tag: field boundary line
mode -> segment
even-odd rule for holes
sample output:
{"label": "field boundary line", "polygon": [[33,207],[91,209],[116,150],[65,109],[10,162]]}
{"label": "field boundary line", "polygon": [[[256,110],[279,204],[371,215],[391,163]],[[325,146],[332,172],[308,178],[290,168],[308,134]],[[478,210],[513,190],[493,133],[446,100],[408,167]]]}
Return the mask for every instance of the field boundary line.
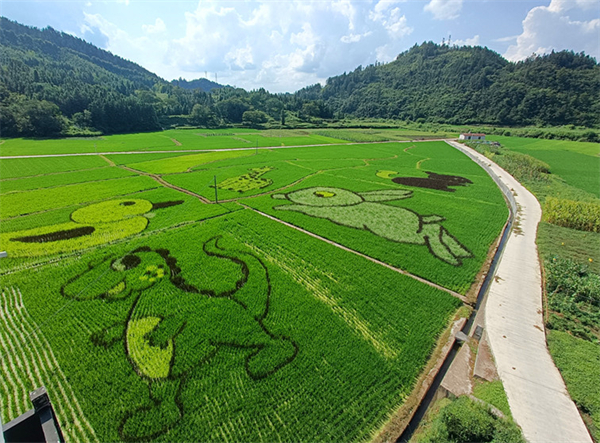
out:
{"label": "field boundary line", "polygon": [[447,293],[459,299],[465,304],[469,304],[467,297],[463,295],[444,287],[423,278],[410,273],[406,271],[388,264],[384,262],[347,247],[328,239],[301,228],[265,213],[239,202],[237,203],[242,206],[263,216],[291,228],[343,250],[354,254],[364,258],[374,263],[414,279],[429,286]]}
{"label": "field boundary line", "polygon": [[33,158],[70,157],[71,156],[95,156],[124,154],[128,155],[162,153],[196,153],[211,152],[248,151],[279,149],[307,148],[314,147],[341,146],[361,145],[370,144],[403,143],[415,143],[441,141],[445,141],[449,139],[428,139],[424,140],[391,140],[385,141],[363,142],[333,143],[302,145],[281,146],[259,147],[226,148],[222,149],[198,149],[176,150],[137,151],[114,151],[95,153],[96,152],[57,154],[41,154],[31,155],[9,156],[0,156],[0,160],[14,159]]}
{"label": "field boundary line", "polygon": [[109,159],[105,156],[101,154],[98,156],[105,161],[112,167],[118,166],[113,162],[113,161]]}
{"label": "field boundary line", "polygon": [[151,178],[163,186],[192,196],[207,204],[213,203],[213,202],[200,195],[188,190],[169,183],[165,180],[159,175],[154,174],[141,171],[123,165],[118,166],[122,169],[139,174],[139,175],[146,176]]}

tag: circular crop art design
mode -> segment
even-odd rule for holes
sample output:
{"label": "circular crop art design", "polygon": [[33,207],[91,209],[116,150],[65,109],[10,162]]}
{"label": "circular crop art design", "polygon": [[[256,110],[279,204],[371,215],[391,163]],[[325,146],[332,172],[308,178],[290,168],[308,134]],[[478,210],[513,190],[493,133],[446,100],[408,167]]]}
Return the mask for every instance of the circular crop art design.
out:
{"label": "circular crop art design", "polygon": [[362,197],[355,193],[341,188],[323,187],[314,187],[291,192],[287,194],[287,199],[294,203],[303,205],[319,207],[338,206],[350,206],[358,204],[364,201]]}

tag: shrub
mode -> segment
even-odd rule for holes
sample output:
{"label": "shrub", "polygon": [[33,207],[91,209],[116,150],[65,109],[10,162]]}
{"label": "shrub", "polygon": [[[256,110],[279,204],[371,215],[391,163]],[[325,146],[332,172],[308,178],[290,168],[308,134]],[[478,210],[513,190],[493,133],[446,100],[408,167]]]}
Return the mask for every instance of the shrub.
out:
{"label": "shrub", "polygon": [[548,222],[560,226],[585,231],[596,232],[600,232],[600,204],[593,202],[585,202],[547,197],[544,208],[544,219]]}
{"label": "shrub", "polygon": [[548,294],[548,306],[554,313],[550,315],[547,324],[548,328],[556,330],[567,331],[571,334],[589,341],[597,342],[600,334],[600,276],[589,271],[588,267],[577,263],[569,259],[555,257],[546,264],[546,286]]}
{"label": "shrub", "polygon": [[439,415],[434,418],[429,427],[418,439],[419,442],[447,442],[451,443],[466,442],[489,442],[518,443],[525,442],[518,427],[512,420],[498,418],[493,415],[489,408],[468,398],[464,395],[441,409]]}
{"label": "shrub", "polygon": [[600,142],[600,138],[598,134],[594,131],[590,130],[583,133],[581,138],[580,141],[588,142],[592,142],[596,143]]}
{"label": "shrub", "polygon": [[562,259],[555,256],[550,263],[546,266],[547,280],[547,291],[554,293],[560,292],[567,294],[577,302],[584,301],[592,304],[596,306],[600,306],[600,276],[590,272],[587,266],[579,264],[569,259]]}

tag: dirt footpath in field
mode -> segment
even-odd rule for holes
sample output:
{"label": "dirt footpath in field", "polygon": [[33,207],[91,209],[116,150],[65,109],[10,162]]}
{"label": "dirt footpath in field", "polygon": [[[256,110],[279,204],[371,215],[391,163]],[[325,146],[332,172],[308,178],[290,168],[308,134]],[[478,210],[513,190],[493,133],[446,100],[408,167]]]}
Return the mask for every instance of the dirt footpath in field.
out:
{"label": "dirt footpath in field", "polygon": [[468,150],[486,164],[513,192],[518,208],[519,227],[511,233],[489,291],[485,312],[486,329],[491,349],[495,359],[499,375],[505,387],[513,417],[523,430],[525,438],[530,442],[593,442],[575,405],[569,396],[562,378],[547,349],[542,312],[542,284],[540,264],[535,241],[537,229],[542,213],[540,205],[533,195],[505,171],[485,157],[456,142],[448,142],[462,151]]}

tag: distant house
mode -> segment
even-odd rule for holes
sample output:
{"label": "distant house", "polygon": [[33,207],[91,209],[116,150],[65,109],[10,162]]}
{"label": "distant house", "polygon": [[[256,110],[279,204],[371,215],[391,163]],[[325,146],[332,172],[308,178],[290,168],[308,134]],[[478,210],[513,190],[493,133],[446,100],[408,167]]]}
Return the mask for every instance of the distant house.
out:
{"label": "distant house", "polygon": [[459,140],[485,140],[485,134],[481,133],[461,133],[459,137]]}

